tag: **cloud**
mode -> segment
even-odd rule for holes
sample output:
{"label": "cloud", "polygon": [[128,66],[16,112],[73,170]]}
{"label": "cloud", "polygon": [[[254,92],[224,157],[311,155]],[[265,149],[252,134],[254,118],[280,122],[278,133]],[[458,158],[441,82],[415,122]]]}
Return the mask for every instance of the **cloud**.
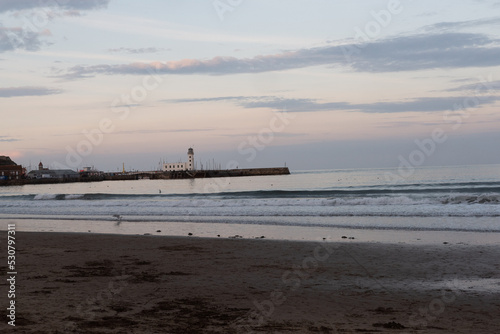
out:
{"label": "cloud", "polygon": [[[277,132],[273,133],[274,137],[279,138],[277,137],[284,138],[294,138],[308,136],[311,134],[309,133],[292,133],[280,132]],[[219,134],[219,136],[233,138],[240,138],[244,137],[253,136],[255,135],[255,132],[250,132],[246,133],[228,134]]]}
{"label": "cloud", "polygon": [[28,51],[35,51],[39,50],[42,44],[40,37],[46,33],[44,32],[35,32],[25,29],[18,27],[9,28],[0,26],[0,53],[4,52],[11,51],[18,49],[22,49]]}
{"label": "cloud", "polygon": [[125,131],[127,130],[114,132],[111,134],[147,134],[168,133],[172,133],[193,132],[209,132],[215,130],[212,128],[198,128],[194,129],[176,129],[154,130],[133,130]]}
{"label": "cloud", "polygon": [[247,109],[260,108],[266,108],[276,111],[299,112],[308,112],[331,111],[337,110],[368,113],[388,113],[411,112],[438,112],[457,109],[459,107],[470,107],[472,103],[476,107],[494,103],[500,100],[500,96],[460,97],[423,97],[398,101],[378,102],[372,103],[358,104],[346,102],[320,102],[314,99],[302,99],[298,98],[292,99],[279,97],[261,96],[252,96],[246,97],[242,96],[224,97],[168,100],[168,102],[181,103],[211,102],[230,101],[237,105]]}
{"label": "cloud", "polygon": [[12,138],[5,136],[0,136],[0,142],[16,142],[21,140],[13,138]]}
{"label": "cloud", "polygon": [[245,73],[257,73],[286,70],[313,66],[326,65],[341,67],[350,67],[352,71],[373,73],[382,72],[413,71],[440,68],[483,67],[500,65],[500,50],[499,41],[482,34],[462,33],[444,33],[440,34],[424,34],[391,38],[359,44],[351,44],[306,48],[293,51],[286,51],[272,55],[260,55],[252,58],[216,57],[207,60],[187,59],[176,61],[111,65],[77,66],[70,68],[64,76],[69,79],[74,78],[89,77],[101,74],[108,75],[146,75],[151,73],[187,75],[194,74],[217,75],[225,75]]}
{"label": "cloud", "polygon": [[34,0],[0,0],[0,14],[6,12],[15,11],[29,11],[27,12],[15,13],[14,16],[22,18],[22,27],[5,27],[0,23],[0,53],[4,52],[17,50],[38,51],[44,43],[39,39],[43,36],[50,35],[50,31],[44,28],[45,24],[39,24],[40,20],[44,22],[62,16],[81,16],[80,10],[89,10],[102,8],[107,6],[110,0],[42,0],[38,1]]}
{"label": "cloud", "polygon": [[26,96],[43,96],[48,95],[59,94],[63,91],[58,89],[53,89],[42,87],[32,87],[28,86],[26,87],[18,87],[0,88],[0,98],[6,98]]}
{"label": "cloud", "polygon": [[120,47],[122,48],[118,48],[108,49],[109,52],[118,53],[138,54],[149,53],[156,53],[164,51],[170,51],[170,49],[158,48],[154,47],[140,48],[130,48]]}
{"label": "cloud", "polygon": [[499,40],[493,39],[483,34],[459,33],[442,33],[444,34],[422,35],[392,38],[365,45],[358,53],[352,56],[352,66],[355,70],[365,72],[389,72],[422,70],[442,68],[484,67],[500,65],[500,48],[498,44]]}
{"label": "cloud", "polygon": [[490,97],[479,98],[471,97],[424,97],[415,99],[392,102],[381,102],[370,104],[351,104],[355,111],[359,111],[367,113],[384,113],[407,112],[438,112],[450,110],[455,110],[460,107],[468,107],[474,100],[474,107],[490,104],[500,100],[500,96],[494,96]]}
{"label": "cloud", "polygon": [[82,16],[81,12],[78,10],[67,10],[63,12],[63,15],[66,16],[73,16],[78,17]]}
{"label": "cloud", "polygon": [[[473,91],[478,95],[491,94],[496,92],[500,92],[500,80],[494,81],[489,81],[481,80],[474,83],[464,85],[446,90],[451,92],[456,91]],[[468,81],[472,81],[470,78]]]}
{"label": "cloud", "polygon": [[492,18],[487,18],[474,20],[464,21],[446,22],[442,22],[430,25],[424,27],[423,30],[428,31],[436,32],[437,31],[457,31],[458,29],[467,28],[477,27],[487,25],[500,25],[500,17],[494,17]]}
{"label": "cloud", "polygon": [[60,8],[66,10],[88,10],[104,8],[109,4],[110,0],[47,0],[43,1],[29,0],[2,0],[0,3],[0,13],[3,12],[23,10],[31,9],[44,8]]}
{"label": "cloud", "polygon": [[238,102],[239,101],[258,100],[268,98],[274,98],[270,96],[221,96],[221,97],[199,98],[172,99],[167,100],[163,100],[163,102],[184,103],[190,103],[207,102],[230,101],[234,101]]}
{"label": "cloud", "polygon": [[[336,106],[342,109],[341,107],[345,107],[349,105],[348,103],[319,103],[312,99],[292,99],[270,96],[220,96],[222,97],[198,98],[191,98],[179,99],[163,100],[163,102],[172,103],[189,103],[212,102],[231,102],[246,109],[257,108],[267,108],[279,111],[284,111],[285,109],[288,111],[309,111],[330,110]],[[292,109],[288,109],[289,105]]]}

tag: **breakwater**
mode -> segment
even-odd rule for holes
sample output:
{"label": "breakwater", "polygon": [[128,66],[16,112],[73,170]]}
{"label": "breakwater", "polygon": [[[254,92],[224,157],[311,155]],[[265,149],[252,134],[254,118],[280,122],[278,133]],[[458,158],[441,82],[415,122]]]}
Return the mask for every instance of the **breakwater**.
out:
{"label": "breakwater", "polygon": [[190,171],[186,170],[182,171],[170,171],[162,172],[158,171],[152,172],[142,172],[130,173],[126,175],[122,174],[108,173],[104,175],[105,180],[122,180],[145,179],[179,179],[202,178],[227,177],[259,176],[274,175],[286,175],[290,174],[288,167],[273,167],[271,168],[256,168],[240,169],[218,170],[200,170]]}
{"label": "breakwater", "polygon": [[4,180],[0,180],[0,186],[4,186],[32,184],[48,184],[59,183],[82,182],[116,181],[123,180],[156,179],[180,179],[203,178],[232,177],[282,175],[286,175],[290,174],[288,167],[273,167],[271,168],[254,168],[240,169],[218,170],[174,171],[168,171],[164,172],[160,171],[146,172],[111,173],[101,173],[100,175],[92,176],[83,175],[75,178],[54,178],[32,179]]}
{"label": "breakwater", "polygon": [[180,171],[164,172],[157,174],[156,173],[154,178],[165,179],[173,179],[196,178],[232,177],[255,176],[278,175],[286,175],[290,174],[288,167],[274,167],[272,168],[258,168],[240,169],[218,170],[211,170],[189,171]]}

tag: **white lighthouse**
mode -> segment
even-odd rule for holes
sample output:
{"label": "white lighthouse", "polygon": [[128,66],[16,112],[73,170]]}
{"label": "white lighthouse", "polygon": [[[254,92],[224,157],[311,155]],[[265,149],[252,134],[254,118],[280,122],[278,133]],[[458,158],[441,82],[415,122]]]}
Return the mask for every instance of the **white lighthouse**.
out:
{"label": "white lighthouse", "polygon": [[187,153],[188,157],[188,161],[186,162],[168,163],[164,163],[163,166],[163,171],[183,171],[187,170],[191,171],[194,170],[194,152],[193,148],[189,148]]}
{"label": "white lighthouse", "polygon": [[187,170],[191,170],[190,171],[194,170],[194,152],[193,148],[189,148],[188,151],[187,156],[188,154]]}

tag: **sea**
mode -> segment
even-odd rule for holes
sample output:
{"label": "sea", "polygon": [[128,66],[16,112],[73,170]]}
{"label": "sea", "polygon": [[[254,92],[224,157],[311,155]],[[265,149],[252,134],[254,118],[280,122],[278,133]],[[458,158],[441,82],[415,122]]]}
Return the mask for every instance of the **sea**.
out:
{"label": "sea", "polygon": [[482,240],[500,240],[500,165],[475,165],[469,166],[376,169],[291,170],[291,175],[169,180],[142,180],[12,186],[0,187],[0,228],[5,230],[8,223],[15,223],[18,230],[29,231],[180,235],[216,237],[264,237],[292,239],[312,239],[341,237],[355,239],[350,235],[365,235],[356,232],[371,231],[374,236],[381,231],[431,231],[433,236],[451,232],[473,232],[482,236]]}

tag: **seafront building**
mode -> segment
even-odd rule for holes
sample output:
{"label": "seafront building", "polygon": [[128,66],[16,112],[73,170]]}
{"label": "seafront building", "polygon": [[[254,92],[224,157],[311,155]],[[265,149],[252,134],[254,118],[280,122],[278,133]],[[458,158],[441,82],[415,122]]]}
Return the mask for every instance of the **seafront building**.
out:
{"label": "seafront building", "polygon": [[38,170],[33,170],[28,173],[26,177],[33,179],[78,179],[80,175],[79,173],[69,169],[52,170],[48,168],[44,168],[43,163],[39,162]]}
{"label": "seafront building", "polygon": [[164,171],[193,171],[194,169],[194,152],[193,148],[189,148],[187,153],[188,159],[188,161],[186,162],[168,163],[164,163],[162,169]]}
{"label": "seafront building", "polygon": [[24,168],[20,165],[18,165],[7,156],[0,156],[0,180],[17,180],[21,179],[25,172]]}

